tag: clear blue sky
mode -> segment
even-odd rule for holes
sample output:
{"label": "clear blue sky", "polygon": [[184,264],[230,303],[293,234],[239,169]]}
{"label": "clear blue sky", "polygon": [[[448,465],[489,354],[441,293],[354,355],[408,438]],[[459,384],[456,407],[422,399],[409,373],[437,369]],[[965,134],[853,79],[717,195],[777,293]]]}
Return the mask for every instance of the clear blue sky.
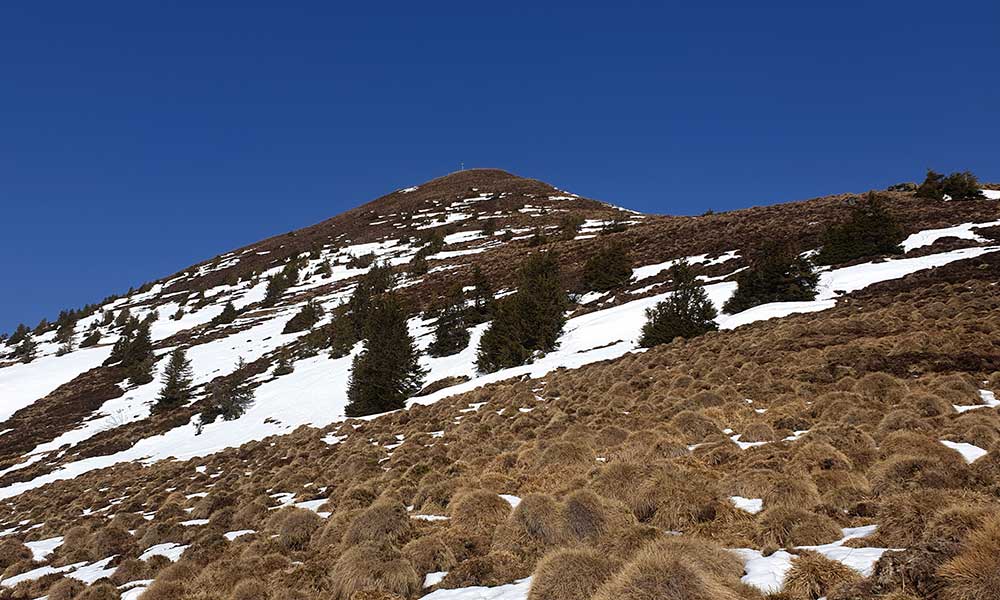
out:
{"label": "clear blue sky", "polygon": [[975,170],[983,180],[1000,180],[1000,2],[842,2],[660,2],[351,3],[352,13],[332,2],[66,2],[6,2],[0,9],[0,261],[0,331],[102,298],[240,245],[318,221],[396,188],[408,186],[465,166],[501,167],[578,193],[645,211],[690,214],[871,188],[921,177],[924,168]]}

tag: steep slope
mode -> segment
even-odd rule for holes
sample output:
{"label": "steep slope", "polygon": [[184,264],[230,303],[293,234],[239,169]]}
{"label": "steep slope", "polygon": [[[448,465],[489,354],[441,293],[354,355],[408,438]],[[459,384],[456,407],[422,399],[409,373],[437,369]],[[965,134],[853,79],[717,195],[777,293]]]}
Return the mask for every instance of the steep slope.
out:
{"label": "steep slope", "polygon": [[[6,499],[0,521],[5,537],[55,549],[7,564],[0,585],[32,599],[66,576],[91,582],[109,576],[129,596],[144,588],[170,557],[205,579],[237,564],[275,594],[307,576],[303,597],[348,597],[336,567],[352,547],[395,539],[377,558],[389,562],[408,540],[428,548],[403,554],[429,586],[505,585],[529,575],[544,551],[584,543],[622,561],[666,530],[741,549],[747,584],[776,592],[804,546],[870,575],[887,547],[918,546],[885,520],[904,490],[960,490],[974,506],[992,507],[994,445],[1000,433],[994,400],[1000,367],[996,315],[1000,217],[995,200],[933,204],[904,193],[885,193],[886,203],[908,233],[904,255],[824,268],[815,301],[771,303],[718,319],[721,333],[636,353],[645,310],[671,293],[668,267],[682,257],[692,262],[718,308],[731,296],[747,253],[765,237],[792,237],[804,248],[817,248],[826,225],[841,220],[852,194],[692,218],[641,215],[495,170],[471,170],[398,191],[311,227],[238,249],[105,303],[75,323],[75,340],[99,331],[97,346],[61,353],[54,326],[36,334],[39,357],[27,364],[0,359],[0,495]],[[476,346],[487,324],[475,325],[465,351],[443,358],[422,357],[429,385],[403,412],[362,420],[345,420],[346,386],[354,351],[336,359],[311,347],[310,333],[324,329],[376,258],[393,266],[403,275],[397,286],[411,310],[409,329],[426,349],[441,293],[479,267],[501,295],[514,284],[513,267],[538,250],[558,253],[566,287],[578,294],[557,349],[527,365],[484,375],[474,369]],[[130,385],[122,368],[104,364],[122,330],[117,318],[123,311],[150,322],[157,362],[152,383]],[[255,403],[238,419],[200,426],[196,418],[212,382],[231,375],[242,357],[255,392]],[[611,293],[583,293],[579,273],[587,258],[614,241],[632,249],[633,281]],[[192,403],[159,415],[151,411],[170,349],[186,347],[196,389]],[[804,517],[825,534],[780,535],[779,490],[804,469],[813,481]],[[235,593],[236,581],[206,581],[161,597],[224,597]],[[309,330],[285,333],[286,323],[310,301],[323,307],[325,316]],[[268,280],[294,262],[301,274],[293,286],[268,299]],[[283,518],[308,521],[306,541],[285,544]],[[533,498],[509,518],[495,506],[498,492],[511,501]],[[349,533],[375,518],[390,520],[378,534]],[[325,524],[300,512],[267,510],[293,504],[319,512]],[[953,469],[944,484],[913,475]],[[292,374],[275,373],[281,355],[292,356]],[[413,272],[414,259],[427,247],[427,272]],[[231,323],[217,321],[228,302],[240,313]],[[728,593],[751,598],[758,592],[736,585]],[[899,465],[903,456],[942,464]],[[573,523],[590,509],[598,523]],[[880,449],[850,447],[870,438]],[[169,568],[158,577],[160,588],[169,583]],[[642,501],[620,492],[643,489]],[[764,556],[776,544],[792,550]],[[977,458],[968,468],[954,457]],[[526,582],[510,592],[522,598]],[[421,584],[403,595],[420,596]],[[757,518],[745,507],[765,509]]]}

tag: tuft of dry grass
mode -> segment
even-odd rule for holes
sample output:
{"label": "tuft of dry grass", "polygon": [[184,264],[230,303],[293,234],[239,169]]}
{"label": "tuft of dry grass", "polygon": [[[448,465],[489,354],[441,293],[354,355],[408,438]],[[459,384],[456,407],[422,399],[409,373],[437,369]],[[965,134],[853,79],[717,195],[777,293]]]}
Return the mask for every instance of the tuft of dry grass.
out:
{"label": "tuft of dry grass", "polygon": [[835,521],[824,515],[817,514],[804,509],[787,506],[778,506],[764,511],[758,515],[758,543],[762,546],[772,546],[783,547],[827,544],[838,540],[842,537],[842,531]]}
{"label": "tuft of dry grass", "polygon": [[816,552],[800,552],[786,576],[782,590],[791,600],[816,600],[827,595],[831,591],[841,585],[850,584],[861,580],[860,574],[840,562],[834,561]]}
{"label": "tuft of dry grass", "polygon": [[590,598],[599,587],[618,570],[619,564],[602,553],[589,548],[561,549],[548,554],[540,560],[534,571],[528,600],[560,600],[574,598]]}
{"label": "tuft of dry grass", "polygon": [[939,576],[946,582],[941,592],[941,600],[994,600],[1000,597],[1000,513],[995,513],[980,529],[969,534],[957,556],[946,562],[938,571]]}
{"label": "tuft of dry grass", "polygon": [[420,591],[422,581],[413,566],[399,552],[388,548],[364,544],[352,547],[343,553],[335,564],[330,575],[331,583],[331,595],[334,600],[350,600],[354,593],[365,590],[378,590],[410,597]]}

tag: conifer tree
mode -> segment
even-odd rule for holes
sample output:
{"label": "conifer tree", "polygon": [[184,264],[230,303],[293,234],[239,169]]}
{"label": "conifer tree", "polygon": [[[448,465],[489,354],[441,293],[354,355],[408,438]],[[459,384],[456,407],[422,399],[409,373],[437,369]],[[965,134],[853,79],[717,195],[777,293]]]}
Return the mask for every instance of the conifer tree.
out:
{"label": "conifer tree", "polygon": [[525,364],[535,352],[549,352],[555,348],[566,318],[564,313],[569,304],[566,293],[561,285],[558,261],[554,253],[543,252],[530,256],[518,271],[519,285],[515,293],[500,300],[494,320],[481,339],[477,356],[477,366],[482,373]]}
{"label": "conifer tree", "polygon": [[465,319],[468,312],[464,295],[461,285],[456,284],[449,289],[445,299],[445,304],[440,313],[435,324],[434,339],[428,348],[428,355],[435,357],[440,357],[452,355],[461,351],[468,345],[470,336]]}
{"label": "conifer tree", "polygon": [[38,345],[33,336],[29,334],[21,340],[14,352],[13,356],[21,360],[25,363],[31,363],[37,356]]}
{"label": "conifer tree", "polygon": [[583,286],[587,291],[606,292],[628,284],[632,276],[631,262],[627,248],[622,243],[614,242],[604,246],[585,263],[582,279]]}
{"label": "conifer tree", "polygon": [[812,264],[808,259],[800,256],[795,246],[786,240],[767,241],[759,247],[750,261],[748,268],[736,274],[737,290],[723,307],[724,312],[731,314],[743,311],[758,305],[772,302],[801,301],[811,300],[815,297],[818,275],[814,272]]}
{"label": "conifer tree", "polygon": [[374,301],[381,295],[392,289],[395,283],[395,276],[390,265],[382,263],[377,263],[372,265],[369,271],[359,279],[357,286],[348,303],[349,310],[357,339],[365,338],[367,325]]}
{"label": "conifer tree", "polygon": [[254,391],[249,385],[245,361],[240,357],[236,370],[231,374],[214,382],[210,387],[210,392],[208,400],[201,413],[201,425],[212,423],[219,417],[227,421],[235,420],[244,414],[247,408],[254,402]]}
{"label": "conifer tree", "polygon": [[647,320],[642,329],[642,335],[639,342],[642,347],[650,347],[671,342],[676,337],[690,338],[718,329],[714,321],[717,313],[702,285],[698,281],[687,261],[681,261],[670,268],[670,276],[675,288],[669,297],[646,311]]}
{"label": "conifer tree", "polygon": [[367,321],[365,347],[354,359],[348,386],[347,416],[359,416],[384,412],[404,408],[406,399],[419,390],[426,372],[419,366],[419,354],[408,330],[406,315],[394,294],[384,294],[373,300],[370,314]]}
{"label": "conifer tree", "polygon": [[937,200],[943,200],[946,196],[955,201],[982,199],[984,196],[981,190],[977,177],[969,171],[953,173],[947,176],[929,169],[924,182],[917,189],[915,195],[919,197]]}
{"label": "conifer tree", "polygon": [[331,264],[329,260],[325,260],[321,262],[318,271],[318,273],[323,279],[332,277],[332,268]]}
{"label": "conifer tree", "polygon": [[334,359],[342,358],[348,355],[354,347],[358,340],[352,320],[345,310],[338,310],[334,315],[328,330],[330,349],[330,357]]}
{"label": "conifer tree", "polygon": [[409,271],[411,275],[418,276],[428,273],[429,268],[428,262],[425,256],[419,254],[414,257],[409,266]]}
{"label": "conifer tree", "polygon": [[282,376],[290,374],[294,372],[294,368],[289,351],[287,347],[283,347],[279,352],[278,357],[278,361],[273,372],[275,376]]}
{"label": "conifer tree", "polygon": [[26,338],[30,333],[30,328],[21,322],[7,341],[7,346],[16,346]]}
{"label": "conifer tree", "polygon": [[298,313],[291,318],[286,324],[282,332],[284,334],[300,332],[309,329],[322,318],[324,312],[321,306],[310,299]]}
{"label": "conifer tree", "polygon": [[169,410],[185,405],[191,398],[192,371],[191,364],[182,348],[177,348],[171,352],[163,376],[164,383],[154,407],[154,412],[161,412]]}
{"label": "conifer tree", "polygon": [[82,348],[87,348],[92,347],[96,345],[100,342],[101,338],[101,332],[95,329],[91,332],[81,341],[80,346]]}
{"label": "conifer tree", "polygon": [[232,323],[237,317],[238,313],[235,307],[231,301],[228,301],[224,307],[222,312],[212,320],[212,324],[219,325]]}
{"label": "conifer tree", "polygon": [[473,266],[471,298],[473,304],[467,312],[466,319],[469,325],[485,322],[492,318],[495,306],[495,296],[494,291],[490,282],[478,264]]}
{"label": "conifer tree", "polygon": [[131,318],[130,309],[127,307],[121,310],[115,320],[113,324],[117,327],[124,327],[128,323]]}
{"label": "conifer tree", "polygon": [[888,211],[876,194],[870,192],[863,200],[852,207],[849,219],[844,223],[831,226],[825,231],[823,246],[815,258],[816,264],[829,265],[843,263],[854,259],[885,254],[898,254],[902,252],[900,243],[906,238],[902,228]]}
{"label": "conifer tree", "polygon": [[40,335],[49,329],[50,325],[46,318],[42,318],[36,326],[33,332],[36,335]]}

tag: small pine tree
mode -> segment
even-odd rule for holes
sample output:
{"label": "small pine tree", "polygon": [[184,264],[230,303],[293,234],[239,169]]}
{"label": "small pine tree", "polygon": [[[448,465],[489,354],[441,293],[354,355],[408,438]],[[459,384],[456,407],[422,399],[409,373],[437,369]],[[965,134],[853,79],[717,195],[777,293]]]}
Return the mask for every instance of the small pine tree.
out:
{"label": "small pine tree", "polygon": [[332,277],[333,273],[331,264],[329,260],[323,260],[318,269],[318,274],[324,279]]}
{"label": "small pine tree", "polygon": [[375,299],[367,322],[365,348],[353,360],[347,395],[349,402],[346,408],[346,415],[353,417],[385,412],[404,408],[406,399],[420,389],[425,373],[419,364],[419,354],[408,329],[406,316],[394,294],[385,294]]}
{"label": "small pine tree", "polygon": [[231,374],[214,382],[210,387],[210,392],[208,400],[201,413],[200,425],[212,423],[219,417],[227,421],[235,420],[244,414],[254,400],[254,391],[248,384],[248,378],[245,361],[240,357],[236,370]]}
{"label": "small pine tree", "polygon": [[284,346],[278,354],[278,361],[274,370],[274,375],[279,377],[290,374],[294,372],[294,368],[288,348]]}
{"label": "small pine tree", "polygon": [[90,333],[81,341],[80,346],[82,348],[87,348],[95,346],[100,342],[101,338],[101,333],[99,330],[95,330]]}
{"label": "small pine tree", "polygon": [[618,243],[611,243],[602,248],[585,263],[582,279],[583,286],[587,291],[607,292],[628,284],[632,277],[632,271],[631,262],[628,251],[624,244]]}
{"label": "small pine tree", "polygon": [[426,257],[419,254],[417,254],[411,262],[409,266],[409,273],[415,276],[419,276],[427,274],[429,267],[428,262]]}
{"label": "small pine tree", "polygon": [[310,299],[298,313],[291,318],[286,324],[282,332],[284,334],[294,333],[308,330],[322,318],[324,312],[321,306]]}
{"label": "small pine tree", "polygon": [[565,241],[574,239],[585,221],[580,215],[568,215],[563,218],[560,224],[560,229],[559,238]]}
{"label": "small pine tree", "polygon": [[232,302],[228,301],[224,307],[222,312],[212,320],[212,325],[220,325],[232,323],[238,317],[238,312]]}
{"label": "small pine tree", "polygon": [[561,284],[559,266],[555,254],[551,252],[541,252],[529,257],[518,271],[519,283],[516,293],[500,300],[494,320],[481,339],[477,355],[477,368],[484,373],[525,364],[535,352],[548,352],[555,348],[566,319],[565,312],[569,304],[567,296]]}
{"label": "small pine tree", "polygon": [[121,310],[114,321],[114,327],[124,327],[128,323],[131,318],[130,310],[127,307]]}
{"label": "small pine tree", "polygon": [[831,226],[825,231],[823,247],[814,259],[817,264],[828,265],[844,263],[855,259],[885,254],[898,254],[902,252],[900,244],[905,238],[903,229],[874,193],[869,193],[864,200],[852,207],[849,219],[841,224]]}
{"label": "small pine tree", "polygon": [[465,316],[467,312],[465,299],[461,285],[454,285],[449,290],[445,299],[445,304],[439,315],[435,326],[434,339],[428,348],[428,355],[435,357],[441,357],[456,354],[465,348],[469,342],[470,334],[466,327]]}
{"label": "small pine tree", "polygon": [[36,336],[42,334],[48,330],[50,326],[49,322],[43,317],[36,326],[33,332]]}
{"label": "small pine tree", "polygon": [[21,323],[17,327],[14,332],[6,342],[8,346],[16,346],[29,336],[31,330],[25,324]]}
{"label": "small pine tree", "polygon": [[470,294],[472,302],[472,305],[467,312],[466,317],[467,324],[471,325],[488,321],[493,317],[495,306],[495,293],[489,280],[483,272],[479,265],[474,265],[472,276],[472,289]]}
{"label": "small pine tree", "polygon": [[155,413],[167,411],[184,405],[191,399],[192,370],[190,361],[186,357],[185,351],[180,347],[172,351],[166,366],[163,376],[164,383],[153,409]]}
{"label": "small pine tree", "polygon": [[25,363],[31,363],[37,356],[38,345],[37,343],[32,335],[28,335],[22,339],[16,348],[13,354],[14,358],[18,358]]}
{"label": "small pine tree", "polygon": [[944,200],[946,196],[956,201],[982,199],[983,195],[977,177],[969,171],[953,173],[947,176],[929,169],[924,181],[917,189],[915,194],[917,197],[938,200]]}
{"label": "small pine tree", "polygon": [[126,367],[126,372],[128,379],[133,386],[138,386],[153,382],[153,369],[156,361],[152,358],[144,360],[135,362]]}
{"label": "small pine tree", "polygon": [[669,297],[646,311],[647,320],[642,329],[642,335],[639,342],[642,347],[650,347],[671,342],[676,337],[691,338],[718,329],[715,320],[717,313],[702,285],[698,282],[688,262],[682,261],[671,267],[670,276],[675,288]]}
{"label": "small pine tree", "polygon": [[799,255],[795,247],[787,241],[777,240],[764,243],[751,259],[749,267],[736,275],[737,290],[723,307],[724,312],[731,314],[743,311],[755,306],[772,302],[801,301],[811,300],[815,297],[818,275],[814,272],[812,262]]}

